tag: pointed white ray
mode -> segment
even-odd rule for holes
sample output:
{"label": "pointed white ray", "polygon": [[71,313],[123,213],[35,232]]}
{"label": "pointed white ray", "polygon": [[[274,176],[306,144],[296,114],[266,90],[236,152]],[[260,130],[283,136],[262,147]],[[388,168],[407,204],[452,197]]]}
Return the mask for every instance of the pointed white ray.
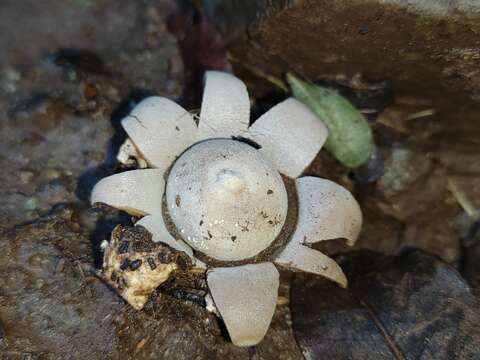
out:
{"label": "pointed white ray", "polygon": [[314,177],[303,177],[296,180],[296,185],[299,203],[297,226],[292,238],[292,242],[301,243],[314,243],[319,241],[340,238],[347,239],[347,244],[352,246],[358,238],[362,224],[362,212],[356,200],[348,190],[341,186],[331,181],[325,179]]}
{"label": "pointed white ray", "polygon": [[144,217],[135,223],[136,226],[142,226],[146,228],[152,235],[152,240],[155,242],[161,242],[168,245],[173,248],[177,250],[182,251],[186,253],[193,258],[193,252],[191,248],[181,240],[176,240],[169,232],[166,227],[165,223],[161,214],[156,214]]}
{"label": "pointed white ray", "polygon": [[347,287],[347,280],[340,266],[332,259],[320,252],[303,245],[325,240],[340,238],[346,238],[349,245],[353,245],[358,237],[362,223],[362,215],[360,207],[349,191],[334,182],[324,179],[313,177],[303,177],[296,180],[299,205],[297,226],[289,243],[279,256],[275,259],[275,263],[296,270],[300,270],[318,274],[336,282],[343,287]]}
{"label": "pointed white ray", "polygon": [[295,270],[308,272],[320,275],[337,283],[344,288],[347,286],[347,278],[338,264],[332,259],[318,251],[297,243],[290,242],[275,260],[276,264]]}
{"label": "pointed white ray", "polygon": [[92,190],[91,199],[91,204],[102,203],[127,212],[133,215],[139,216],[149,214],[161,214],[162,197],[164,192],[165,184],[163,177],[163,171],[156,169],[143,169],[141,170],[132,170],[110,176],[99,181]]}
{"label": "pointed white ray", "polygon": [[273,162],[279,172],[290,177],[295,178],[299,176],[313,160],[322,147],[328,136],[328,130],[316,115],[312,112],[304,105],[293,98],[289,98],[273,107],[266,113],[259,118],[250,128],[250,134],[253,139],[263,147],[259,150]]}
{"label": "pointed white ray", "polygon": [[275,310],[278,295],[279,279],[279,274],[273,263],[260,263],[239,266],[213,269],[207,273],[207,282],[215,304],[223,319],[233,343],[238,346],[251,346],[260,342],[266,334]]}
{"label": "pointed white ray", "polygon": [[147,98],[139,103],[132,111],[129,115],[124,118],[121,123],[128,135],[151,167],[154,167],[165,171],[184,150],[194,143],[197,131],[196,125],[191,114],[174,102],[166,98],[154,96]]}
{"label": "pointed white ray", "polygon": [[198,129],[198,141],[209,138],[228,137],[239,135],[244,135],[248,130],[250,114],[250,103],[248,93],[245,84],[239,79],[228,73],[217,71],[207,71],[205,77],[205,85],[201,107],[200,118]]}
{"label": "pointed white ray", "polygon": [[139,152],[136,147],[133,143],[129,137],[124,142],[120,147],[117,156],[117,161],[125,165],[136,165],[142,169],[149,167],[146,161]]}

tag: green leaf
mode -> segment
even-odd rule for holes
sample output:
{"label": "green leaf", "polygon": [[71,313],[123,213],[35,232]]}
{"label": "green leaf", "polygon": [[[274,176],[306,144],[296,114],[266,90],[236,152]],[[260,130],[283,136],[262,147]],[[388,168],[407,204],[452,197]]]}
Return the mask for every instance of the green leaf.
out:
{"label": "green leaf", "polygon": [[321,120],[325,124],[329,131],[329,135],[325,144],[326,149],[332,153],[343,165],[352,168],[358,167],[368,161],[374,149],[373,135],[370,127],[365,117],[346,99],[339,94],[335,90],[305,82],[296,77],[290,73],[287,73],[287,80],[292,90],[294,97],[308,106]]}

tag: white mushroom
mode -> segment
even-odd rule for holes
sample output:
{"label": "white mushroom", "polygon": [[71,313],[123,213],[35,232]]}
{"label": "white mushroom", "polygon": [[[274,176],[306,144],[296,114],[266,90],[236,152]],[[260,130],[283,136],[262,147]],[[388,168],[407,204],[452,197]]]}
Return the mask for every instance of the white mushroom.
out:
{"label": "white mushroom", "polygon": [[170,173],[167,183],[166,196],[169,212],[172,219],[184,240],[195,249],[219,260],[240,260],[254,256],[269,246],[280,232],[286,219],[288,204],[287,193],[283,182],[278,172],[253,147],[238,141],[223,139],[216,139],[201,142],[190,148],[177,160]]}
{"label": "white mushroom", "polygon": [[278,294],[279,280],[279,273],[272,263],[260,263],[226,268],[216,268],[207,273],[207,282],[215,304],[223,319],[233,343],[238,346],[251,346],[260,342],[266,333],[274,313]]}
{"label": "white mushroom", "polygon": [[[298,178],[316,156],[328,137],[327,127],[304,105],[291,97],[266,112],[249,128],[250,107],[248,94],[244,83],[233,75],[210,70],[206,73],[204,94],[198,128],[191,114],[170,100],[158,97],[146,98],[121,122],[129,137],[120,150],[119,160],[130,164],[133,157],[140,166],[148,166],[155,169],[127,171],[101,180],[92,191],[91,203],[103,203],[142,217],[135,225],[145,227],[152,235],[152,241],[166,243],[172,248],[185,252],[193,261],[194,267],[209,267],[207,281],[211,295],[206,298],[209,310],[222,316],[234,344],[240,346],[256,345],[264,337],[274,313],[279,283],[279,275],[274,263],[296,271],[305,271],[321,275],[345,287],[347,279],[341,268],[333,259],[309,247],[314,242],[344,237],[351,246],[359,235],[362,219],[360,208],[351,194],[344,188],[330,181],[313,177]],[[280,174],[295,178],[299,204],[297,224],[291,239],[271,262],[216,268],[211,260],[230,261],[253,259],[271,246],[283,228],[287,216],[288,204],[287,192]],[[163,282],[176,265],[167,264],[160,274],[148,272],[146,267],[124,274],[130,290],[121,289],[121,294],[140,309],[159,282]],[[121,253],[113,258],[110,244],[105,247],[109,268],[117,270]],[[174,238],[167,228],[165,218],[168,214],[182,239]],[[259,149],[239,140],[242,136],[260,145]],[[143,288],[145,280],[151,279],[147,284],[148,292],[139,296],[136,291]],[[195,258],[200,253],[207,255],[206,264]],[[166,199],[167,209],[162,209],[163,195]],[[265,257],[274,251],[265,251]],[[169,173],[165,183],[167,168]]]}

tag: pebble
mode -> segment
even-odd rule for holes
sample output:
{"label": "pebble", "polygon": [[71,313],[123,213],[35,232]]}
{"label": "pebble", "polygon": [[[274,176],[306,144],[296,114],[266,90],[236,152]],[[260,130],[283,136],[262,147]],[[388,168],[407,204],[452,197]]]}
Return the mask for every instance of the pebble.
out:
{"label": "pebble", "polygon": [[30,171],[21,171],[19,174],[20,179],[23,184],[27,184],[30,183],[34,176],[34,173]]}
{"label": "pebble", "polygon": [[52,180],[57,179],[61,176],[61,174],[58,170],[52,169],[47,169],[45,173],[48,179]]}
{"label": "pebble", "polygon": [[28,210],[35,210],[38,206],[38,201],[35,197],[31,197],[27,199],[24,204],[24,208]]}

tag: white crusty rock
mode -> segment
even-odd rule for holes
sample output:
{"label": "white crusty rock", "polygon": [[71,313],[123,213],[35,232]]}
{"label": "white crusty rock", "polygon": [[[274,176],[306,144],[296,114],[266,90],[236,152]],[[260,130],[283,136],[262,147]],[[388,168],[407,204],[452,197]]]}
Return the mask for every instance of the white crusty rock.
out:
{"label": "white crusty rock", "polygon": [[142,309],[150,296],[158,286],[167,280],[172,272],[178,268],[177,262],[179,256],[188,259],[187,254],[177,253],[173,249],[151,241],[151,235],[145,230],[138,228],[126,228],[118,225],[112,233],[111,240],[104,247],[103,267],[99,275],[111,286],[116,289],[123,298],[133,307],[138,310]]}
{"label": "white crusty rock", "polygon": [[197,250],[218,260],[242,260],[256,255],[269,246],[280,232],[286,219],[288,204],[287,193],[280,175],[272,166],[256,149],[242,142],[225,139],[214,139],[198,143],[182,154],[171,170],[167,183],[166,196],[169,213],[184,241]]}

